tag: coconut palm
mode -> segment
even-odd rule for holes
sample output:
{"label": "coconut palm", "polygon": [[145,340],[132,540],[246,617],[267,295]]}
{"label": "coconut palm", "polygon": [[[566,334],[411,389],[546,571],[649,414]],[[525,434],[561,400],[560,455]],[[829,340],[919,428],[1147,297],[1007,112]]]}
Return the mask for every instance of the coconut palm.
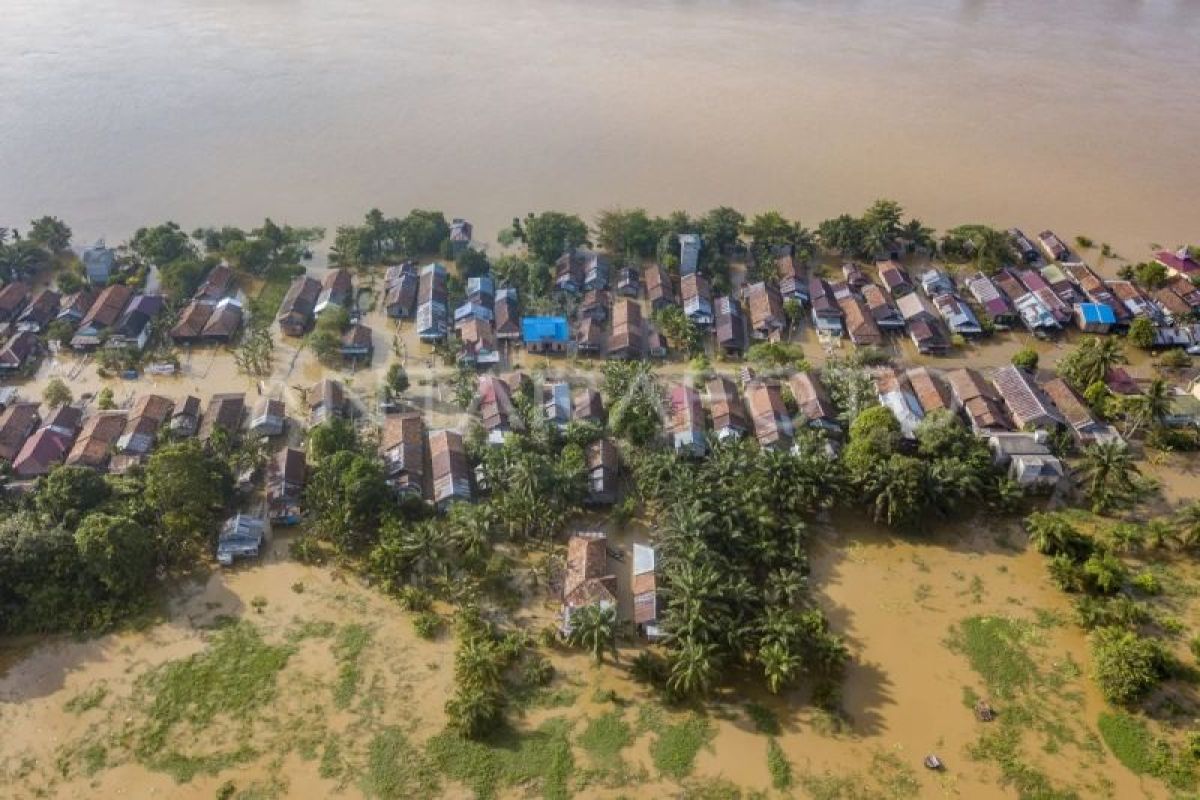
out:
{"label": "coconut palm", "polygon": [[616,630],[616,608],[611,605],[590,604],[571,613],[571,629],[568,638],[570,645],[591,651],[596,664],[602,663],[604,652],[611,650],[614,660],[618,659],[615,636]]}
{"label": "coconut palm", "polygon": [[667,683],[668,689],[679,696],[689,696],[706,693],[710,689],[716,678],[716,667],[717,649],[716,645],[692,640],[683,640],[673,655]]}
{"label": "coconut palm", "polygon": [[1122,442],[1100,442],[1089,447],[1084,451],[1081,469],[1085,491],[1091,503],[1093,512],[1103,514],[1134,499],[1139,491],[1135,478],[1139,474],[1128,447]]}
{"label": "coconut palm", "polygon": [[900,232],[900,238],[907,242],[907,248],[910,253],[919,250],[931,251],[937,246],[934,237],[934,230],[923,225],[921,221],[914,218],[904,225]]}
{"label": "coconut palm", "polygon": [[1090,548],[1090,544],[1061,514],[1036,512],[1027,517],[1026,526],[1029,536],[1029,543],[1040,553],[1053,556],[1064,554],[1073,559],[1085,558]]}
{"label": "coconut palm", "polygon": [[1173,526],[1163,519],[1153,519],[1145,523],[1143,527],[1145,540],[1153,549],[1164,549],[1177,539]]}
{"label": "coconut palm", "polygon": [[803,666],[803,661],[799,655],[788,648],[785,643],[778,641],[771,641],[759,648],[758,659],[762,666],[768,689],[772,693],[778,693],[782,687],[793,681],[797,677]]}
{"label": "coconut palm", "polygon": [[1194,501],[1177,512],[1175,519],[1178,542],[1182,548],[1190,550],[1200,547],[1200,501]]}
{"label": "coconut palm", "polygon": [[1115,337],[1089,337],[1061,363],[1059,371],[1077,388],[1084,389],[1104,380],[1112,369],[1126,362],[1123,343]]}
{"label": "coconut palm", "polygon": [[1143,394],[1132,401],[1134,410],[1133,423],[1130,427],[1128,432],[1131,436],[1145,424],[1156,430],[1162,427],[1170,413],[1171,407],[1171,390],[1166,381],[1161,378],[1154,378],[1146,388]]}

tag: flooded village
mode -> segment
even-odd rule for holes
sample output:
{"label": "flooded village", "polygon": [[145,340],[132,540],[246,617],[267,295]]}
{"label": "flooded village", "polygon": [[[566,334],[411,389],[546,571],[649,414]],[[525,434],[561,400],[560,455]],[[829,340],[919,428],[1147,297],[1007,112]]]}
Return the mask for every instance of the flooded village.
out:
{"label": "flooded village", "polygon": [[[812,797],[817,798],[1184,797],[1200,787],[1200,730],[1196,729],[1197,592],[1196,448],[1200,440],[1200,250],[1182,245],[1122,257],[1088,239],[964,225],[938,237],[882,200],[854,224],[887,217],[876,241],[838,219],[812,233],[768,214],[721,226],[716,211],[637,244],[629,211],[594,226],[552,211],[517,221],[500,246],[476,240],[470,222],[428,211],[341,228],[332,243],[317,232],[150,229],[118,247],[45,243],[36,269],[10,261],[0,296],[0,449],[8,513],[81,532],[84,513],[181,523],[154,502],[188,493],[157,453],[212,460],[230,484],[186,557],[163,550],[144,578],[154,602],[103,624],[5,623],[0,656],[0,783],[11,797]],[[689,555],[710,549],[768,585],[733,645],[695,635],[721,656],[711,679],[681,674],[695,625],[678,608],[738,614],[737,586],[694,590]],[[1137,694],[1114,700],[1094,642],[1110,629],[1153,644]],[[767,518],[755,558],[722,543],[750,537],[750,505],[696,540],[705,495],[731,504],[753,494]],[[799,651],[773,668],[766,629],[780,608],[800,620]],[[58,513],[55,495],[94,487],[84,470],[107,488],[91,512]],[[12,621],[42,601],[33,587],[13,584],[0,593]],[[504,695],[479,731],[464,708],[492,691]],[[6,532],[3,580],[34,546]],[[475,646],[495,650],[488,678],[469,677]],[[403,239],[419,222],[432,224],[428,243]]]}

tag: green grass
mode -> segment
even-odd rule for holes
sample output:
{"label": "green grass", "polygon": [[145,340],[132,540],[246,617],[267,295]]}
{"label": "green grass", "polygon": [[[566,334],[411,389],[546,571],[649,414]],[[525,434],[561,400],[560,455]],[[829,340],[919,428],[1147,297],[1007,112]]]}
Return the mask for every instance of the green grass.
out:
{"label": "green grass", "polygon": [[340,709],[348,708],[355,695],[362,680],[361,657],[372,638],[372,632],[366,626],[351,624],[340,629],[333,645],[333,652],[338,664],[338,674],[333,691],[334,705]]}
{"label": "green grass", "polygon": [[1149,731],[1143,721],[1124,711],[1102,712],[1099,717],[1098,727],[1104,742],[1121,763],[1136,774],[1148,774],[1152,772],[1152,762],[1150,745],[1151,739]]}
{"label": "green grass", "polygon": [[709,745],[715,734],[713,727],[706,719],[697,715],[692,715],[683,721],[662,728],[650,746],[650,753],[655,766],[662,775],[677,780],[688,777],[694,769],[696,759],[701,749]]}
{"label": "green grass", "polygon": [[1075,791],[1054,786],[1049,777],[1030,762],[1021,751],[1021,729],[1018,725],[999,725],[993,729],[982,734],[979,739],[968,748],[968,754],[976,760],[993,762],[1000,768],[1002,784],[1013,788],[1021,800],[1078,800],[1079,796]]}
{"label": "green grass", "polygon": [[423,753],[411,746],[403,732],[399,728],[389,727],[376,734],[369,743],[367,764],[361,782],[363,793],[366,797],[381,800],[400,800],[413,797],[428,797],[436,795],[440,788],[436,770]]}
{"label": "green grass", "polygon": [[481,800],[493,799],[503,788],[520,786],[527,795],[537,791],[547,800],[565,800],[571,795],[570,779],[575,767],[569,738],[570,726],[566,719],[555,718],[547,721],[535,732],[521,733],[505,728],[483,741],[468,740],[448,731],[433,737],[427,744],[427,751],[432,761],[447,777],[462,783]]}
{"label": "green grass", "polygon": [[339,777],[343,771],[340,743],[337,738],[329,737],[326,741],[318,768],[318,773],[321,778],[330,779]]}
{"label": "green grass", "polygon": [[948,642],[952,649],[965,655],[972,668],[983,678],[993,696],[1010,700],[1021,690],[1029,687],[1037,677],[1037,665],[1027,650],[1029,625],[1005,617],[972,617],[962,621],[952,632]]}
{"label": "green grass", "polygon": [[272,322],[294,277],[283,271],[276,271],[268,275],[258,294],[249,302],[251,319],[254,323],[268,325]]}
{"label": "green grass", "polygon": [[64,704],[64,710],[77,715],[96,708],[100,705],[107,696],[108,692],[107,685],[101,681],[77,694]]}
{"label": "green grass", "polygon": [[776,738],[772,737],[768,741],[767,760],[768,770],[771,776],[773,787],[780,792],[791,788],[793,781],[792,767]]}
{"label": "green grass", "polygon": [[777,715],[770,709],[760,704],[754,702],[750,702],[745,705],[746,713],[754,724],[757,732],[773,736],[781,733],[781,727]]}
{"label": "green grass", "polygon": [[150,768],[169,772],[180,781],[186,781],[199,772],[211,773],[254,756],[254,750],[244,743],[231,751],[195,757],[168,750],[167,745],[172,732],[179,726],[187,726],[189,739],[194,739],[220,716],[247,721],[276,698],[278,686],[277,679],[293,652],[291,645],[268,645],[252,625],[241,623],[223,627],[215,632],[207,649],[188,658],[166,663],[142,675],[135,683],[135,702],[145,713],[147,721],[134,737],[134,754]]}
{"label": "green grass", "polygon": [[797,777],[797,782],[812,800],[907,800],[920,796],[920,784],[912,768],[906,765],[896,754],[877,750],[873,753],[870,770],[865,773],[834,774],[828,771],[820,775],[802,774]]}
{"label": "green grass", "polygon": [[620,761],[620,752],[633,742],[631,726],[623,720],[623,711],[615,710],[608,713],[589,720],[586,728],[578,739],[578,743],[596,763],[603,765],[613,764]]}

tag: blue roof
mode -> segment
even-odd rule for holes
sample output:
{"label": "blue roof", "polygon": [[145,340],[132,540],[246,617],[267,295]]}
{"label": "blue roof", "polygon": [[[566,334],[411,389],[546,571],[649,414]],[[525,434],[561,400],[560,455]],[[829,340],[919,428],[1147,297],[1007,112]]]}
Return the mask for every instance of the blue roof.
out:
{"label": "blue roof", "polygon": [[1084,322],[1089,323],[1110,324],[1115,324],[1116,320],[1115,313],[1112,308],[1105,304],[1095,303],[1080,304],[1080,308]]}
{"label": "blue roof", "polygon": [[523,317],[522,322],[522,338],[526,343],[533,342],[555,341],[564,343],[569,341],[569,326],[565,317]]}

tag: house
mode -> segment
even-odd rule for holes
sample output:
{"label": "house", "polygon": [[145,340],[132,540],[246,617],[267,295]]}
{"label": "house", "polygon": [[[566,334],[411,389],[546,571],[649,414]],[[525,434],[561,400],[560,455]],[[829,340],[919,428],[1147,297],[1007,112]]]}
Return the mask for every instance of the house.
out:
{"label": "house", "polygon": [[1066,245],[1056,234],[1049,230],[1044,230],[1038,236],[1039,243],[1048,258],[1052,261],[1062,261],[1067,259],[1070,254],[1069,248]]}
{"label": "house", "polygon": [[144,350],[151,333],[151,321],[160,313],[164,306],[164,298],[159,294],[138,294],[132,298],[124,312],[111,330],[106,346],[111,347],[123,347],[140,350]]}
{"label": "house", "polygon": [[728,356],[741,356],[745,353],[748,344],[745,319],[740,304],[731,295],[724,295],[717,298],[715,304],[715,328],[718,347]]}
{"label": "house", "polygon": [[589,317],[581,320],[575,337],[576,349],[579,354],[588,355],[599,354],[603,348],[602,325],[594,319]]}
{"label": "house", "polygon": [[698,270],[699,258],[702,244],[700,235],[695,233],[678,234],[680,253],[679,261],[680,265],[680,275],[682,276],[694,273]]}
{"label": "house", "polygon": [[867,286],[874,284],[860,265],[854,262],[844,262],[841,268],[845,284],[854,292],[859,293]]}
{"label": "house", "polygon": [[986,274],[979,272],[966,279],[965,283],[968,290],[978,303],[984,315],[996,329],[1007,329],[1017,322],[1018,317],[1011,304]]}
{"label": "house", "polygon": [[521,319],[522,338],[524,346],[529,353],[562,353],[566,351],[570,343],[570,337],[568,321],[565,317],[557,316],[548,317],[525,317]]}
{"label": "house", "polygon": [[380,450],[388,485],[397,495],[421,498],[425,496],[425,477],[426,435],[424,421],[419,413],[389,414],[384,420],[380,441]]}
{"label": "house", "polygon": [[226,297],[218,300],[200,333],[200,339],[204,342],[226,344],[231,342],[242,325],[244,314],[241,303],[236,297]]}
{"label": "house", "polygon": [[1186,319],[1193,313],[1193,308],[1184,298],[1168,287],[1164,286],[1152,291],[1152,299],[1162,310],[1167,321],[1172,323]]}
{"label": "house", "polygon": [[230,291],[233,285],[233,271],[227,263],[221,262],[212,268],[208,273],[203,283],[198,289],[194,296],[198,299],[206,299],[214,302],[226,296]]}
{"label": "house", "polygon": [[207,299],[193,299],[180,312],[176,323],[170,330],[168,335],[177,344],[187,344],[199,342],[205,326],[212,315],[215,305]]}
{"label": "house", "polygon": [[677,455],[701,458],[707,453],[707,444],[705,439],[703,407],[698,393],[691,386],[677,385],[671,388],[669,395],[669,421],[668,430],[671,436],[674,449]]}
{"label": "house", "polygon": [[1145,317],[1156,321],[1160,315],[1158,310],[1138,287],[1131,282],[1120,280],[1112,280],[1107,282],[1110,289],[1120,304],[1124,306],[1132,317]]}
{"label": "house", "polygon": [[66,296],[60,302],[60,309],[56,317],[76,326],[89,312],[99,295],[99,291],[92,288],[87,288]]}
{"label": "house", "polygon": [[209,440],[218,430],[232,438],[236,438],[241,429],[245,410],[245,398],[243,393],[223,393],[212,396],[200,424],[199,435],[202,440]]}
{"label": "house", "polygon": [[313,385],[308,392],[308,403],[311,425],[315,426],[336,417],[345,417],[349,406],[343,385],[338,381],[326,377]]}
{"label": "house", "polygon": [[174,408],[168,427],[171,434],[176,437],[183,438],[191,437],[197,433],[200,419],[200,409],[201,403],[200,398],[193,396],[187,396],[183,402]]}
{"label": "house", "polygon": [[172,399],[159,395],[150,394],[139,397],[130,411],[127,423],[116,444],[118,452],[125,455],[143,456],[149,453],[154,446],[159,429],[171,418],[175,405]]}
{"label": "house", "polygon": [[1071,305],[1081,299],[1072,281],[1062,267],[1058,264],[1051,264],[1042,268],[1039,273],[1042,278],[1059,299],[1067,305]]}
{"label": "house", "polygon": [[914,292],[900,296],[895,302],[897,308],[907,324],[911,325],[914,321],[923,320],[933,325],[939,317],[936,310],[926,295]]}
{"label": "house", "polygon": [[652,311],[658,311],[675,304],[675,297],[670,277],[666,270],[659,264],[651,264],[645,269],[644,280],[648,298],[650,302]]}
{"label": "house", "polygon": [[906,370],[906,377],[925,415],[941,410],[950,410],[952,406],[950,395],[945,385],[927,367],[918,367]]}
{"label": "house", "polygon": [[303,493],[307,475],[306,454],[301,450],[286,446],[272,459],[268,467],[265,493],[267,502],[268,518],[272,525],[292,525],[301,522],[303,510]]}
{"label": "house", "polygon": [[940,330],[935,324],[923,319],[917,319],[909,324],[909,336],[919,354],[926,355],[940,355],[949,351],[950,346]]}
{"label": "house", "polygon": [[605,410],[602,395],[594,389],[585,388],[577,392],[573,400],[572,419],[577,422],[588,422],[603,425],[605,421]]}
{"label": "house", "polygon": [[607,358],[628,359],[641,358],[643,354],[643,338],[644,334],[640,307],[633,299],[621,298],[614,303],[611,334],[608,341]]}
{"label": "house", "polygon": [[0,288],[0,323],[14,322],[18,317],[25,306],[29,296],[29,288],[24,282],[15,281]]}
{"label": "house", "polygon": [[902,435],[908,439],[915,439],[917,428],[924,417],[924,411],[909,382],[903,373],[889,369],[875,373],[874,380],[878,398],[881,404],[890,410],[899,423]]}
{"label": "house", "polygon": [[894,300],[915,290],[904,267],[893,259],[878,261],[876,265],[880,281],[887,292]]}
{"label": "house", "polygon": [[889,301],[887,296],[879,286],[872,284],[863,287],[861,294],[878,328],[882,331],[902,331],[905,326],[904,318]]}
{"label": "house", "polygon": [[410,319],[414,317],[419,281],[418,273],[415,262],[409,261],[403,264],[389,267],[385,275],[384,293],[384,305],[386,313],[389,317],[397,319]]}
{"label": "house", "polygon": [[809,283],[809,294],[812,318],[819,334],[840,337],[843,332],[843,313],[829,284],[823,279],[813,277]]}
{"label": "house", "polygon": [[1115,428],[1096,419],[1086,404],[1063,379],[1057,377],[1041,385],[1042,390],[1069,426],[1076,439],[1084,446],[1097,442],[1123,441]]}
{"label": "house", "polygon": [[946,373],[946,379],[950,387],[954,407],[961,409],[966,416],[974,432],[978,435],[987,432],[1001,432],[1011,430],[1011,424],[1003,407],[1001,399],[993,386],[983,379],[977,371],[969,368],[960,368]]}
{"label": "house", "polygon": [[656,554],[654,548],[636,542],[633,546],[633,562],[631,591],[633,598],[633,620],[639,633],[649,641],[658,641],[666,634],[659,625],[657,584],[656,575]]}
{"label": "house", "polygon": [[[494,297],[490,291],[486,294],[468,295],[467,301],[454,310],[454,323],[456,327],[471,319],[484,320],[490,322],[494,320]],[[480,279],[473,278],[469,280],[476,281]]]}
{"label": "house", "polygon": [[1007,232],[1014,250],[1023,261],[1027,263],[1035,263],[1040,259],[1040,255],[1033,243],[1019,228],[1010,228]]}
{"label": "house", "polygon": [[123,411],[100,411],[93,414],[84,421],[83,428],[66,458],[66,465],[87,467],[97,471],[104,471],[119,440],[127,425],[127,413]]}
{"label": "house", "polygon": [[608,292],[604,290],[591,290],[585,293],[578,308],[578,313],[581,318],[589,318],[598,322],[604,322],[608,317],[610,302]]}
{"label": "house", "polygon": [[1187,277],[1200,273],[1200,262],[1191,255],[1191,251],[1185,246],[1176,251],[1164,250],[1158,251],[1155,255],[1155,261],[1165,267],[1170,276],[1180,275]]}
{"label": "house", "polygon": [[546,388],[543,408],[546,420],[560,429],[565,429],[572,419],[573,408],[570,385],[564,381],[550,383]]}
{"label": "house", "polygon": [[617,499],[617,482],[619,466],[618,452],[610,439],[603,438],[588,445],[587,454],[588,476],[588,489],[587,502],[591,505],[613,505]]}
{"label": "house", "polygon": [[1065,469],[1061,461],[1051,453],[1045,442],[1045,432],[1032,433],[992,433],[988,441],[996,466],[1007,466],[1009,476],[1021,486],[1028,488],[1055,488],[1065,477]]}
{"label": "house", "polygon": [[921,273],[918,277],[922,290],[930,297],[934,297],[940,294],[954,293],[956,289],[954,282],[947,273],[938,269],[932,268]]}
{"label": "house", "polygon": [[746,287],[745,294],[749,315],[752,335],[757,339],[777,339],[788,324],[784,311],[782,299],[778,289],[774,284],[760,281]]}
{"label": "house", "polygon": [[1030,270],[1022,270],[1017,273],[1017,277],[1026,288],[1030,294],[1034,295],[1053,317],[1059,327],[1070,322],[1072,318],[1072,309],[1054,291],[1040,273]]}
{"label": "house", "polygon": [[336,307],[349,311],[350,302],[353,289],[351,276],[348,270],[339,268],[330,270],[322,280],[322,285],[313,310],[314,314],[319,315],[330,307]]}
{"label": "house", "polygon": [[1135,396],[1143,394],[1136,381],[1123,367],[1117,366],[1109,369],[1105,377],[1105,386],[1115,394],[1126,396]]}
{"label": "house", "polygon": [[23,444],[39,426],[41,421],[38,404],[30,402],[18,402],[6,406],[0,414],[0,462],[11,463],[20,451]]}
{"label": "house", "polygon": [[746,415],[745,409],[735,384],[725,377],[718,376],[709,380],[707,386],[713,429],[718,439],[723,441],[731,437],[740,438],[746,434],[750,428]]}
{"label": "house", "polygon": [[584,280],[584,255],[572,249],[562,254],[555,263],[555,290],[572,294],[577,294],[583,290]]}
{"label": "house", "polygon": [[344,359],[361,361],[370,363],[373,353],[373,332],[371,328],[360,323],[354,323],[341,335],[340,354]]}
{"label": "house", "polygon": [[[1078,285],[1088,301],[1107,306],[1114,312],[1117,326],[1124,326],[1131,319],[1132,315],[1122,302],[1117,299],[1105,281],[1088,266],[1081,262],[1068,262],[1061,265],[1067,273]],[[1200,301],[1200,293],[1196,298]]]}
{"label": "house", "polygon": [[753,380],[746,385],[746,398],[756,438],[760,446],[766,448],[787,447],[793,435],[792,422],[787,412],[777,383],[758,380]]}
{"label": "house", "polygon": [[264,396],[257,401],[250,415],[249,430],[252,434],[259,436],[270,437],[282,435],[286,431],[287,420],[286,407],[284,401],[280,399],[269,398]]}
{"label": "house", "polygon": [[955,295],[951,294],[941,294],[933,297],[932,302],[952,335],[971,336],[981,335],[983,331],[982,327],[968,305]]}
{"label": "house", "polygon": [[495,334],[497,339],[506,341],[520,339],[521,333],[518,305],[518,294],[516,288],[505,288],[499,290],[496,295],[494,309]]}
{"label": "house", "polygon": [[680,293],[685,315],[696,325],[707,327],[713,325],[714,321],[711,290],[708,280],[696,271],[682,276],[680,280]]}
{"label": "house", "polygon": [[28,331],[20,331],[8,340],[0,351],[0,374],[13,374],[23,369],[31,357],[35,355],[38,349],[38,338],[35,333]]}
{"label": "house", "polygon": [[500,354],[498,350],[493,325],[490,320],[472,319],[461,326],[458,331],[462,346],[459,356],[460,361],[477,367],[498,364],[500,360]]}
{"label": "house", "polygon": [[1074,311],[1077,327],[1082,331],[1090,333],[1108,333],[1116,323],[1116,315],[1108,305],[1097,303],[1081,303],[1074,306]]}
{"label": "house", "polygon": [[20,479],[31,479],[48,474],[54,466],[62,463],[71,449],[78,431],[82,414],[79,409],[68,406],[63,406],[53,411],[40,428],[27,439],[14,458],[12,464],[14,474]]}
{"label": "house", "polygon": [[428,343],[440,341],[446,337],[448,330],[448,297],[447,274],[445,267],[439,263],[430,263],[421,269],[418,286],[418,302],[415,323],[418,335],[421,340]]}
{"label": "house", "polygon": [[590,531],[573,534],[568,541],[563,587],[560,629],[564,635],[569,634],[573,615],[577,610],[587,606],[598,606],[602,608],[615,608],[617,604],[617,578],[608,568],[607,540],[604,532]]}
{"label": "house", "polygon": [[301,275],[293,280],[281,304],[277,317],[281,330],[287,335],[299,337],[306,333],[313,320],[314,308],[323,287],[316,280],[305,275]]}
{"label": "house", "polygon": [[620,269],[617,276],[616,291],[618,295],[624,296],[637,299],[641,292],[641,284],[639,272],[634,268],[626,266]]}
{"label": "house", "polygon": [[218,563],[224,566],[231,566],[238,558],[258,558],[264,543],[266,525],[263,519],[240,513],[226,520],[219,534],[216,554]]}
{"label": "house", "polygon": [[1162,288],[1172,292],[1180,297],[1194,313],[1200,310],[1200,289],[1189,279],[1178,275],[1168,279]]}
{"label": "house", "polygon": [[81,321],[71,342],[71,347],[76,349],[91,348],[99,346],[102,334],[106,333],[110,327],[116,323],[133,295],[132,289],[123,285],[116,284],[104,288]]}
{"label": "house", "polygon": [[104,240],[99,240],[96,244],[83,250],[80,254],[80,259],[83,265],[86,278],[94,286],[105,286],[116,269],[117,264],[116,253],[113,249],[106,247]]}
{"label": "house", "polygon": [[607,289],[611,270],[611,263],[607,255],[591,251],[582,252],[583,260],[583,281],[582,288],[586,291]]}
{"label": "house", "polygon": [[449,240],[450,244],[451,257],[458,258],[470,245],[473,234],[473,225],[468,221],[461,218],[454,218],[451,223]]}
{"label": "house", "polygon": [[854,295],[850,295],[838,301],[839,307],[843,313],[846,332],[849,339],[857,346],[878,346],[883,344],[884,337],[873,316],[863,301]]}
{"label": "house", "polygon": [[470,501],[472,497],[469,467],[461,434],[450,430],[440,430],[428,434],[428,445],[431,458],[433,489],[433,499],[439,511],[445,511],[455,501]]}
{"label": "house", "polygon": [[798,409],[799,416],[803,417],[807,426],[813,428],[836,434],[841,431],[833,405],[823,384],[814,372],[796,372],[789,377],[789,386]]}
{"label": "house", "polygon": [[490,444],[502,444],[506,435],[513,430],[523,430],[524,426],[513,404],[510,387],[507,382],[498,377],[490,375],[481,375],[478,381],[479,411],[483,428]]}
{"label": "house", "polygon": [[993,376],[993,384],[1007,407],[1016,427],[1022,430],[1053,430],[1065,425],[1066,421],[1053,406],[1028,374],[1014,366],[1010,365],[1000,368]]}
{"label": "house", "polygon": [[776,270],[780,294],[784,299],[794,299],[801,302],[808,302],[808,283],[794,256],[791,252],[785,252],[775,258]]}
{"label": "house", "polygon": [[653,359],[665,359],[668,354],[668,349],[666,339],[651,323],[646,326],[645,345],[645,352],[647,357]]}
{"label": "house", "polygon": [[494,303],[495,289],[494,282],[489,275],[480,275],[467,278],[466,295],[469,302],[478,306],[491,310]]}

